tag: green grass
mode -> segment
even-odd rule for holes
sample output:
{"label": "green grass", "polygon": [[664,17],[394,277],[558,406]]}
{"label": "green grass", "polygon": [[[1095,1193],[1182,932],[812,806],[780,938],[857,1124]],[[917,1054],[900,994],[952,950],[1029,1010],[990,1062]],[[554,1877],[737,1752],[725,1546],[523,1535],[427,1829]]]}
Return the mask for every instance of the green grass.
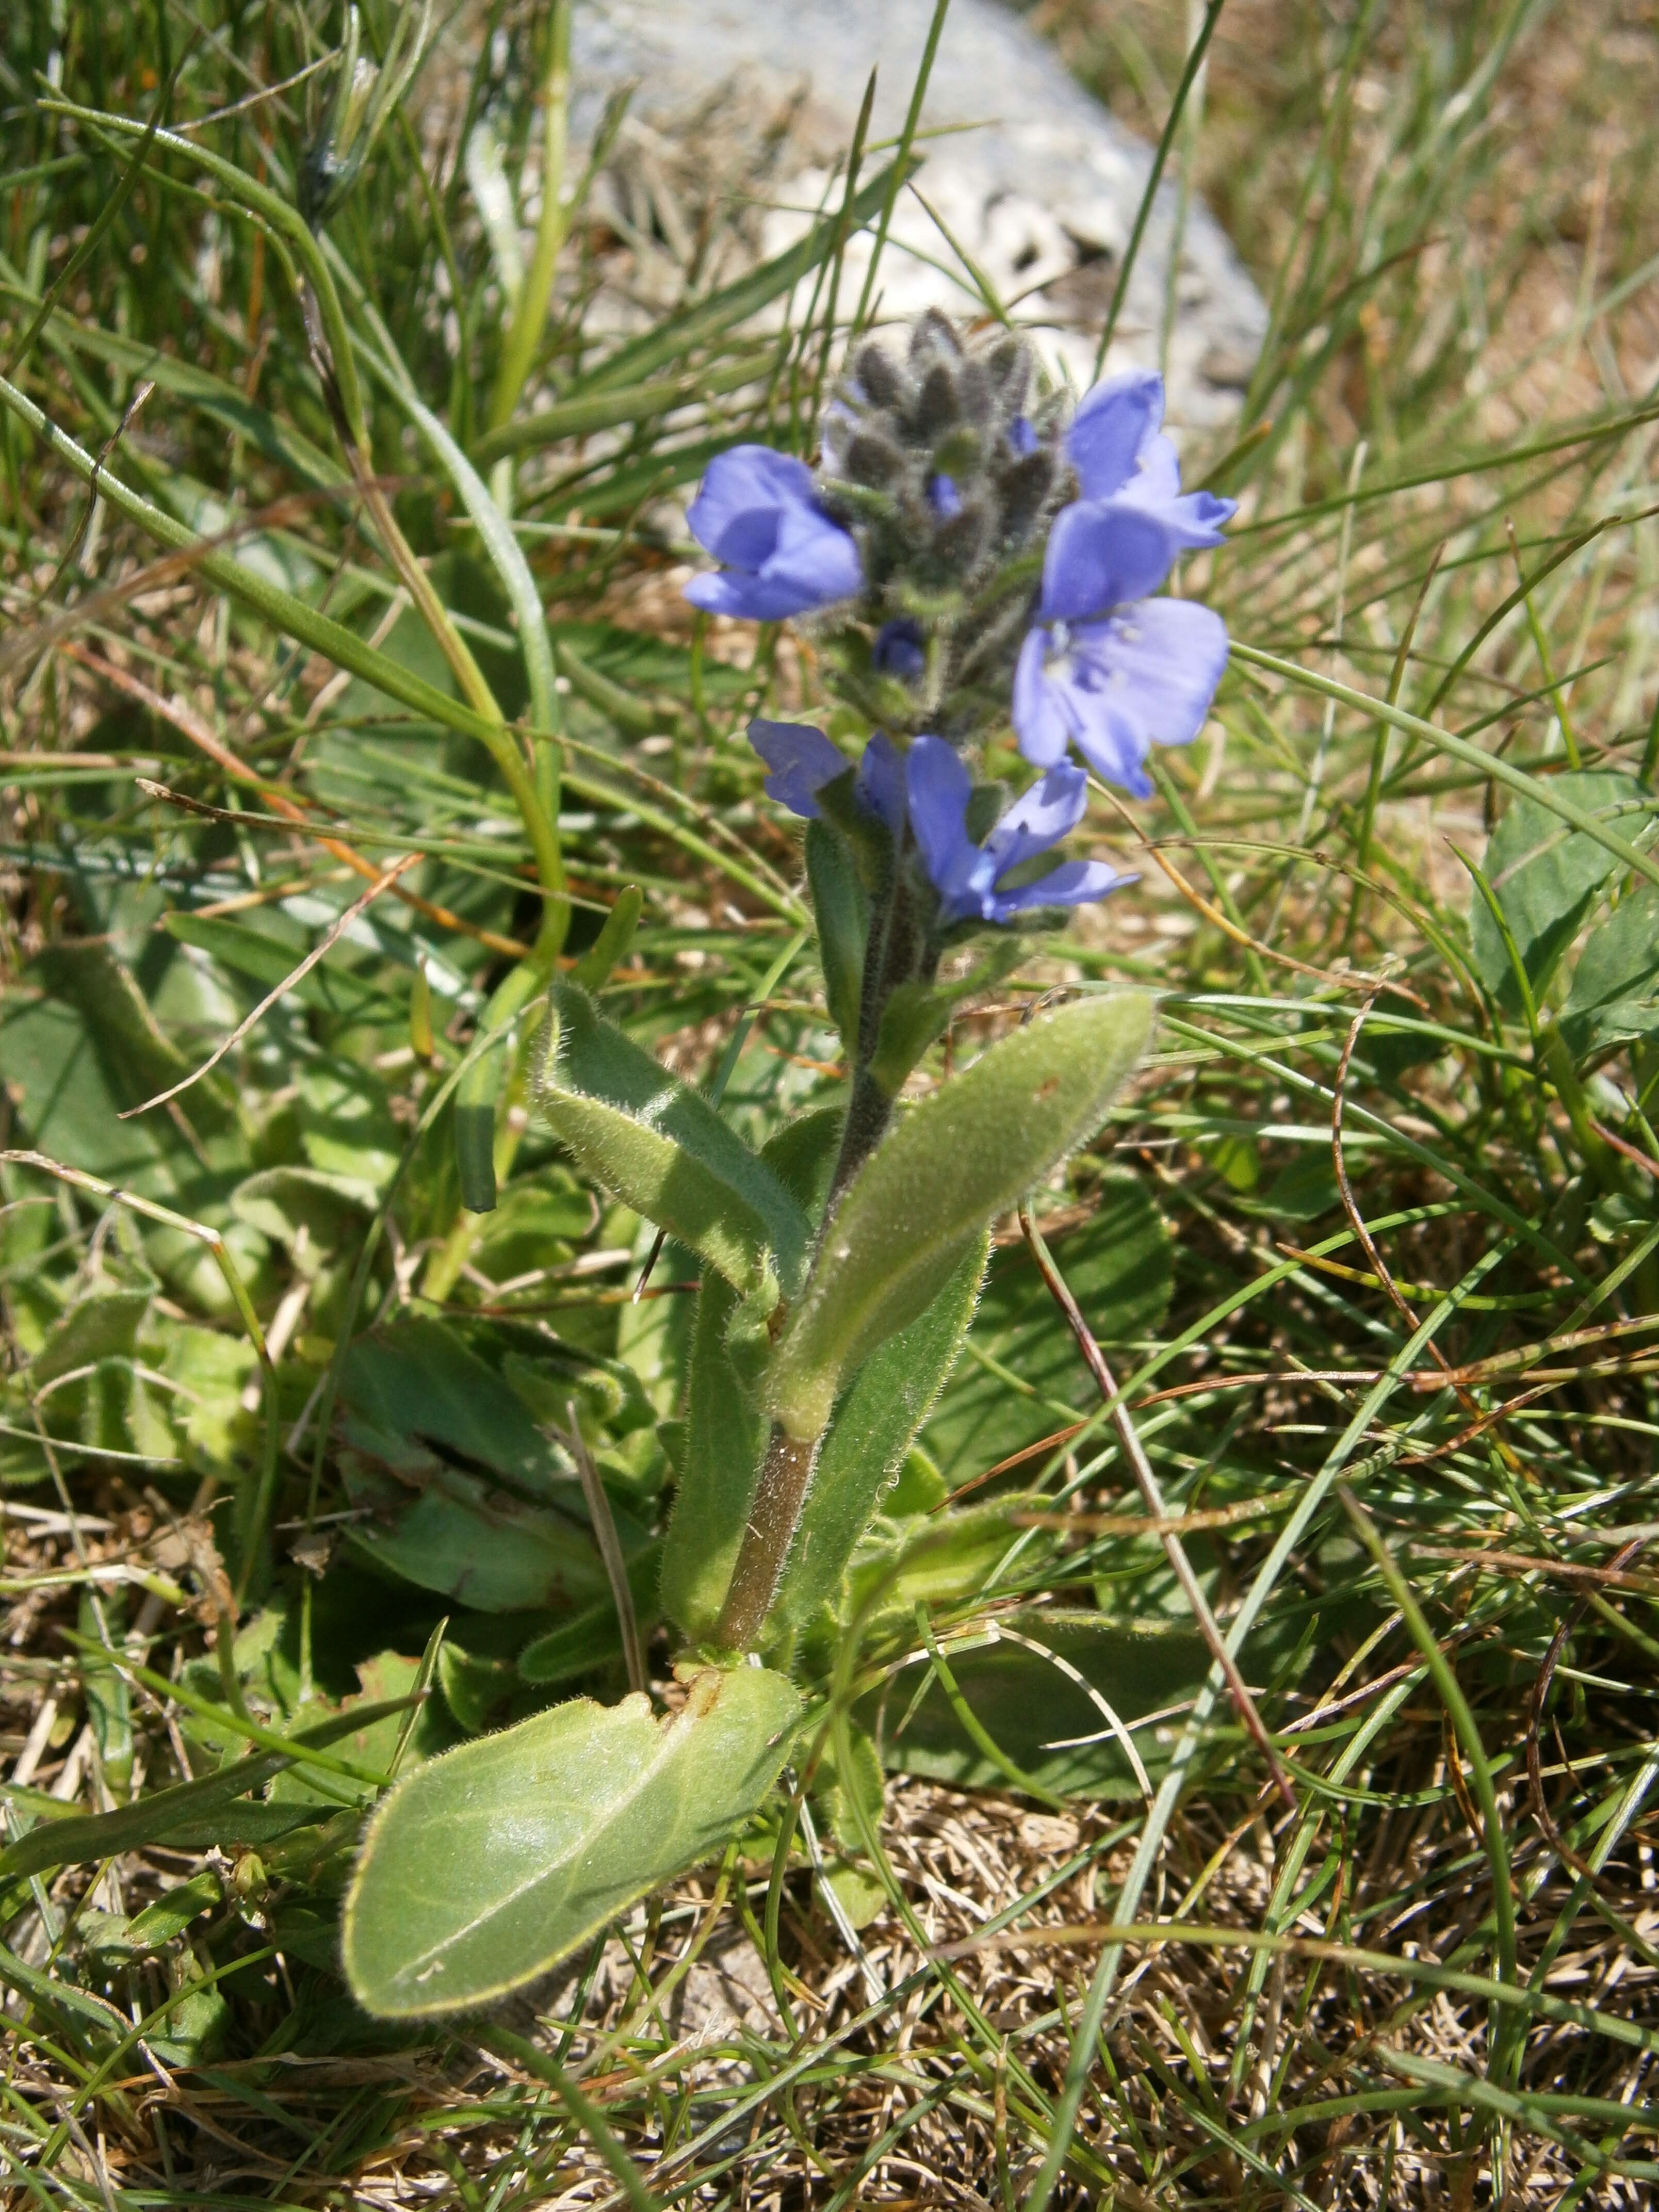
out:
{"label": "green grass", "polygon": [[[651,1229],[584,1190],[526,1110],[531,984],[585,951],[629,884],[645,894],[605,1010],[725,1103],[744,1132],[834,1094],[797,849],[759,799],[743,727],[813,700],[811,662],[775,638],[664,616],[684,553],[665,496],[745,435],[810,449],[827,276],[810,315],[757,339],[758,283],[727,300],[689,271],[684,301],[636,337],[595,337],[604,226],[578,209],[544,315],[514,318],[463,164],[459,138],[487,108],[509,178],[548,143],[536,92],[557,62],[550,10],[465,11],[378,140],[319,250],[292,211],[317,81],[252,96],[306,70],[338,27],[289,7],[15,8],[0,30],[0,1472],[6,1482],[8,1837],[208,1773],[264,1738],[408,1697],[447,1616],[434,1696],[351,1728],[272,1787],[109,1861],[15,1878],[0,1897],[0,2150],[20,2198],[44,2206],[340,2204],[413,2198],[489,2212],[556,2203],[1634,2205],[1652,2199],[1658,1140],[1652,776],[1659,763],[1650,282],[1652,59],[1598,11],[1499,4],[1225,12],[1171,173],[1212,193],[1273,307],[1231,451],[1186,457],[1244,503],[1230,544],[1183,586],[1224,611],[1237,647],[1213,720],[1191,754],[1165,754],[1157,803],[1091,814],[1100,851],[1141,871],[998,996],[1003,1010],[1058,981],[1153,982],[1165,995],[1158,1047],[1117,1115],[1036,1209],[1272,1734],[1293,1811],[1194,1642],[1179,1680],[1121,1670],[1150,1803],[1097,1714],[1039,1650],[1188,1620],[1124,1454],[1130,1449],[1010,1234],[966,1358],[923,1439],[951,1486],[1021,1486],[1059,1527],[989,1549],[972,1603],[848,1645],[838,1681],[884,1695],[891,1775],[878,1829],[853,1787],[815,1830],[777,1819],[642,1911],[546,1999],[422,2037],[355,2013],[334,1971],[333,1917],[371,1776],[571,1690],[623,1687],[620,1659],[581,1654],[558,1680],[526,1681],[518,1652],[560,1626],[558,1594],[522,1581],[523,1528],[486,1545],[477,1515],[451,1528],[410,1576],[365,1559],[403,1497],[365,1469],[355,1339],[443,1322],[474,1361],[441,1458],[487,1490],[522,1473],[505,1406],[562,1424],[571,1393],[618,1505],[647,1526],[666,1481],[694,1270],[672,1246],[630,1304]],[[1051,11],[1067,56],[1155,134],[1181,71],[1181,10]],[[418,855],[216,1069],[167,1108],[117,1117],[187,1076],[404,855]],[[763,1962],[756,1986],[699,2034],[708,1966],[745,1929]],[[519,1582],[505,1610],[453,1580],[455,1526]],[[297,283],[319,297],[319,326],[356,373],[333,404],[308,357]],[[825,1861],[872,1911],[855,1953],[823,1904]],[[851,219],[878,220],[888,153],[868,155]],[[504,506],[524,557],[491,554]]]}

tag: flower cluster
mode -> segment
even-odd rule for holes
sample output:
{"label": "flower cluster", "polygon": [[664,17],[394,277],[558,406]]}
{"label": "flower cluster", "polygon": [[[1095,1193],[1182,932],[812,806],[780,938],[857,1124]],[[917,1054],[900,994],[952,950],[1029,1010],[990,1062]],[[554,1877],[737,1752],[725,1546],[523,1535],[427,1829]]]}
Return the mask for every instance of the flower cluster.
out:
{"label": "flower cluster", "polygon": [[[968,350],[943,317],[930,313],[915,328],[902,362],[875,340],[857,347],[824,417],[819,470],[760,446],[740,446],[713,463],[689,517],[694,535],[723,565],[686,587],[697,606],[752,618],[808,620],[830,686],[881,730],[859,772],[863,793],[878,747],[906,812],[890,830],[915,842],[946,919],[1003,921],[1026,909],[1097,897],[1121,879],[1095,864],[1067,863],[1036,885],[1006,883],[1081,817],[1087,779],[1067,758],[1073,749],[1100,777],[1143,798],[1152,789],[1143,764],[1153,744],[1188,744],[1201,727],[1228,657],[1225,626],[1210,608],[1159,593],[1182,552],[1219,544],[1234,504],[1206,492],[1182,493],[1176,448],[1163,431],[1164,386],[1156,374],[1133,371],[1103,381],[1069,413],[1063,395],[1037,396],[1030,349],[1012,332]],[[979,845],[967,837],[970,773],[958,756],[981,728],[1010,721],[1023,755],[1045,774]],[[756,741],[774,770],[768,789],[800,814],[817,811],[814,793],[848,765],[823,733],[757,724]]]}
{"label": "flower cluster", "polygon": [[1092,902],[1130,880],[1100,861],[1068,860],[1034,879],[1030,866],[1077,825],[1087,805],[1087,775],[1067,761],[1054,765],[999,817],[981,842],[969,835],[969,815],[975,793],[969,769],[956,749],[933,735],[917,736],[902,755],[889,737],[878,732],[868,743],[855,771],[826,734],[813,726],[757,720],[750,725],[750,739],[768,766],[767,794],[805,819],[823,818],[819,793],[851,774],[854,805],[902,849],[908,830],[937,902],[934,926],[942,932],[965,922],[1009,923],[1016,915]]}

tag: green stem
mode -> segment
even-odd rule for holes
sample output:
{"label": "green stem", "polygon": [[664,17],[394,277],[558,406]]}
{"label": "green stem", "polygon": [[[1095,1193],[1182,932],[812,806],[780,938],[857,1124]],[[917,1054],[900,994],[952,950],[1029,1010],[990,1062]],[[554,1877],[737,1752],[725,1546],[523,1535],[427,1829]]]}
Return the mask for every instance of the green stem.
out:
{"label": "green stem", "polygon": [[866,945],[856,1054],[847,1117],[824,1212],[827,1224],[841,1195],[878,1142],[890,1121],[896,1101],[871,1072],[880,1038],[882,1018],[894,991],[903,982],[930,980],[939,959],[927,939],[911,891],[901,867],[895,863]]}
{"label": "green stem", "polygon": [[550,32],[549,66],[544,86],[544,149],[540,216],[532,258],[514,307],[489,405],[486,428],[490,433],[501,429],[513,415],[539,349],[546,320],[556,260],[567,231],[570,214],[562,197],[566,166],[571,11],[570,0],[556,0]]}
{"label": "green stem", "polygon": [[[234,163],[183,137],[164,130],[153,132],[153,143],[214,177],[243,206],[264,218],[291,246],[312,285],[332,362],[345,417],[354,441],[366,453],[369,446],[360,386],[338,294],[319,246],[297,210],[267,187],[257,183]],[[134,118],[86,108],[64,100],[40,101],[40,111],[68,116],[97,128],[125,136],[147,136],[147,126]]]}

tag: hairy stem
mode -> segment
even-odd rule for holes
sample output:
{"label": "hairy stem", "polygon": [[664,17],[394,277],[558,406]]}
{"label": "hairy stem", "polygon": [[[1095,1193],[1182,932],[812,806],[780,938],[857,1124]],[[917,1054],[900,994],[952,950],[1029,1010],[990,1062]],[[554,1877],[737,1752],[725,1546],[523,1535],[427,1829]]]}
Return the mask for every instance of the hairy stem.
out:
{"label": "hairy stem", "polygon": [[747,1650],[757,1642],[779,1583],[809,1486],[821,1439],[797,1439],[775,1423],[758,1478],[754,1502],[717,1630],[718,1641],[730,1649]]}

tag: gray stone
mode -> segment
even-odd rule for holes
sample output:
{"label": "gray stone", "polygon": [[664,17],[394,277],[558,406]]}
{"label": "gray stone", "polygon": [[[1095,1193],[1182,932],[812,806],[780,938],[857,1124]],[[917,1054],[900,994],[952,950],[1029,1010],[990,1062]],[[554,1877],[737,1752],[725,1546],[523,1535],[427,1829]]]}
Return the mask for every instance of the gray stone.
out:
{"label": "gray stone", "polygon": [[[635,246],[629,321],[669,304],[666,264],[697,260],[704,280],[737,272],[694,209],[700,194],[751,204],[731,249],[750,258],[781,250],[839,190],[833,165],[849,141],[870,68],[878,68],[872,140],[899,135],[933,10],[932,0],[578,0],[574,31],[574,136],[590,137],[605,97],[627,79],[638,83],[609,187],[617,225]],[[927,166],[900,204],[878,276],[881,320],[906,319],[930,304],[970,315],[981,303],[962,257],[969,258],[1060,374],[1084,387],[1153,156],[1073,78],[1054,51],[999,0],[952,0],[922,118]],[[1165,365],[1172,422],[1207,427],[1233,416],[1266,330],[1266,307],[1224,234],[1202,204],[1190,204],[1182,228],[1176,185],[1167,178],[1154,205],[1107,366]],[[842,289],[843,314],[858,301],[871,249],[867,234],[849,247]],[[1173,325],[1165,336],[1170,259],[1180,231]]]}

